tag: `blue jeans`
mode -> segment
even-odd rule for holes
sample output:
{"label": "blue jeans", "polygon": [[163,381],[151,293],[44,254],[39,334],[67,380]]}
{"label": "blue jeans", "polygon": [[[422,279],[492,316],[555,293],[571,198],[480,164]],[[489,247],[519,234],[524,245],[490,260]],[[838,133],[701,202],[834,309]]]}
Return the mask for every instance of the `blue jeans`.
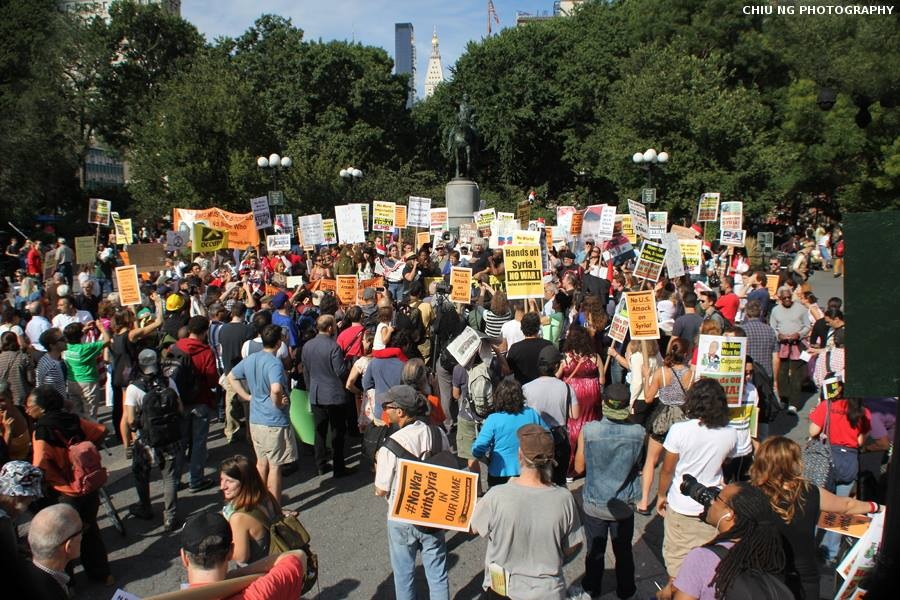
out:
{"label": "blue jeans", "polygon": [[405,295],[405,284],[404,280],[399,282],[387,282],[387,287],[393,301],[398,302],[402,300]]}
{"label": "blue jeans", "polygon": [[447,550],[444,530],[437,530],[433,533],[426,533],[409,524],[387,521],[390,558],[393,572],[396,600],[417,600],[414,579],[416,564],[416,556],[421,548],[422,561],[429,589],[429,600],[449,600],[449,590],[447,560]]}
{"label": "blue jeans", "polygon": [[632,549],[634,529],[634,514],[621,521],[600,519],[589,515],[583,515],[583,521],[590,548],[585,557],[585,572],[582,582],[583,589],[593,595],[600,595],[605,567],[605,554],[608,539],[612,538],[612,548],[615,560],[616,594],[619,598],[629,598],[637,592],[635,580],[635,566]]}
{"label": "blue jeans", "polygon": [[205,466],[207,459],[207,440],[210,422],[210,409],[205,403],[185,406],[186,411],[182,419],[182,441],[186,447],[188,457],[187,461],[179,461],[177,481],[180,480],[185,462],[189,461],[189,487],[199,487],[203,480]]}
{"label": "blue jeans", "polygon": [[[835,532],[827,531],[822,538],[821,547],[824,551],[825,559],[830,560],[836,559],[840,548],[841,534]],[[854,482],[848,483],[840,483],[836,485],[835,495],[842,497],[847,497],[852,489]]]}

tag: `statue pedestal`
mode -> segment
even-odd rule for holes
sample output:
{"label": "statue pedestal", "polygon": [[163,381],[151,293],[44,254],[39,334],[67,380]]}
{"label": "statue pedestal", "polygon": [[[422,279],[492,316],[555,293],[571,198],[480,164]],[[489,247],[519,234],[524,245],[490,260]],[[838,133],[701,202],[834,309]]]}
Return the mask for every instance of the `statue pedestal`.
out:
{"label": "statue pedestal", "polygon": [[473,213],[480,209],[480,192],[477,183],[467,178],[453,178],[446,186],[445,191],[446,205],[448,209],[448,220],[451,231],[457,232],[460,224],[470,222],[473,218]]}

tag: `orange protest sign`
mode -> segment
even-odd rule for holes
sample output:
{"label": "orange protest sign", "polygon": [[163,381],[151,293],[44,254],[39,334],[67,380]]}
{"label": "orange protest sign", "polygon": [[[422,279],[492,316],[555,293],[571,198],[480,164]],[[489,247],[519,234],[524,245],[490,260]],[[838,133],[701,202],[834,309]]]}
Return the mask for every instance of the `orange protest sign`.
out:
{"label": "orange protest sign", "polygon": [[119,267],[115,268],[115,275],[120,304],[124,306],[140,304],[141,300],[140,285],[137,268],[135,265]]}
{"label": "orange protest sign", "polygon": [[178,232],[181,228],[180,226],[183,222],[188,230],[192,232],[194,223],[198,222],[214,229],[228,231],[227,243],[229,248],[235,248],[244,249],[248,246],[257,246],[259,242],[259,235],[252,212],[243,214],[233,213],[216,208],[200,210],[174,208],[173,213],[173,229]]}
{"label": "orange protest sign", "polygon": [[454,302],[458,302],[468,304],[471,300],[472,269],[464,267],[452,267],[451,272],[450,283],[451,287],[450,300]]}
{"label": "orange protest sign", "polygon": [[659,339],[659,332],[655,299],[653,290],[633,292],[626,292],[626,304],[629,321],[629,327],[632,339],[639,340]]}
{"label": "orange protest sign", "polygon": [[422,232],[418,232],[416,238],[416,247],[421,248],[422,246],[431,242],[431,233],[428,231],[424,231]]}
{"label": "orange protest sign", "polygon": [[329,291],[335,294],[336,290],[336,280],[332,279],[319,279],[312,282],[309,287],[310,291]]}
{"label": "orange protest sign", "polygon": [[392,496],[393,500],[389,514],[389,520],[458,531],[468,531],[477,499],[477,473],[406,460],[399,460]]}
{"label": "orange protest sign", "polygon": [[571,215],[570,232],[572,236],[580,235],[582,231],[583,223],[584,211],[577,211]]}
{"label": "orange protest sign", "polygon": [[338,275],[336,278],[336,296],[341,303],[346,306],[355,304],[357,297],[357,279],[355,275]]}
{"label": "orange protest sign", "polygon": [[405,229],[407,226],[407,206],[398,204],[395,207],[395,215],[394,224],[395,228],[401,229]]}
{"label": "orange protest sign", "polygon": [[820,528],[856,538],[861,538],[870,526],[871,518],[861,515],[844,515],[837,513],[821,511],[817,525]]}
{"label": "orange protest sign", "polygon": [[777,298],[777,293],[779,277],[778,275],[770,274],[766,274],[766,286],[769,292],[770,298]]}

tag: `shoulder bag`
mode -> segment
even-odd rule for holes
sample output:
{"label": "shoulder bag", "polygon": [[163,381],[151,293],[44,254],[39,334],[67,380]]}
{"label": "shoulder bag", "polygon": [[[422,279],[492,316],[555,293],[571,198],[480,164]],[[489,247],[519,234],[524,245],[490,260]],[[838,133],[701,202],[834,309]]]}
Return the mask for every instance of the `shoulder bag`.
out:
{"label": "shoulder bag", "polygon": [[826,415],[823,430],[816,438],[811,438],[807,442],[802,454],[803,466],[803,477],[814,485],[827,489],[834,489],[834,465],[828,435],[831,407],[830,400],[826,399]]}

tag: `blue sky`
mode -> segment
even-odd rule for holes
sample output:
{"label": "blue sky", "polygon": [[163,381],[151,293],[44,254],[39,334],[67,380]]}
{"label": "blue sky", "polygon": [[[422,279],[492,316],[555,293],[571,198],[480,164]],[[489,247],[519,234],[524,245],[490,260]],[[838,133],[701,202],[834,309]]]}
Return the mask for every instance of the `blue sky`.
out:
{"label": "blue sky", "polygon": [[[394,23],[411,22],[414,28],[417,57],[417,95],[422,98],[424,78],[431,49],[432,27],[437,26],[445,77],[449,77],[449,69],[463,52],[469,40],[479,40],[486,34],[487,0],[334,0],[327,2],[304,0],[270,0],[260,3],[249,0],[182,0],[182,16],[196,26],[210,41],[220,36],[239,36],[262,14],[267,13],[289,17],[294,25],[302,29],[306,40],[353,40],[368,45],[383,47],[393,59],[394,53]],[[514,26],[517,11],[533,14],[552,13],[553,0],[494,0],[494,6],[501,20],[500,29]]]}

